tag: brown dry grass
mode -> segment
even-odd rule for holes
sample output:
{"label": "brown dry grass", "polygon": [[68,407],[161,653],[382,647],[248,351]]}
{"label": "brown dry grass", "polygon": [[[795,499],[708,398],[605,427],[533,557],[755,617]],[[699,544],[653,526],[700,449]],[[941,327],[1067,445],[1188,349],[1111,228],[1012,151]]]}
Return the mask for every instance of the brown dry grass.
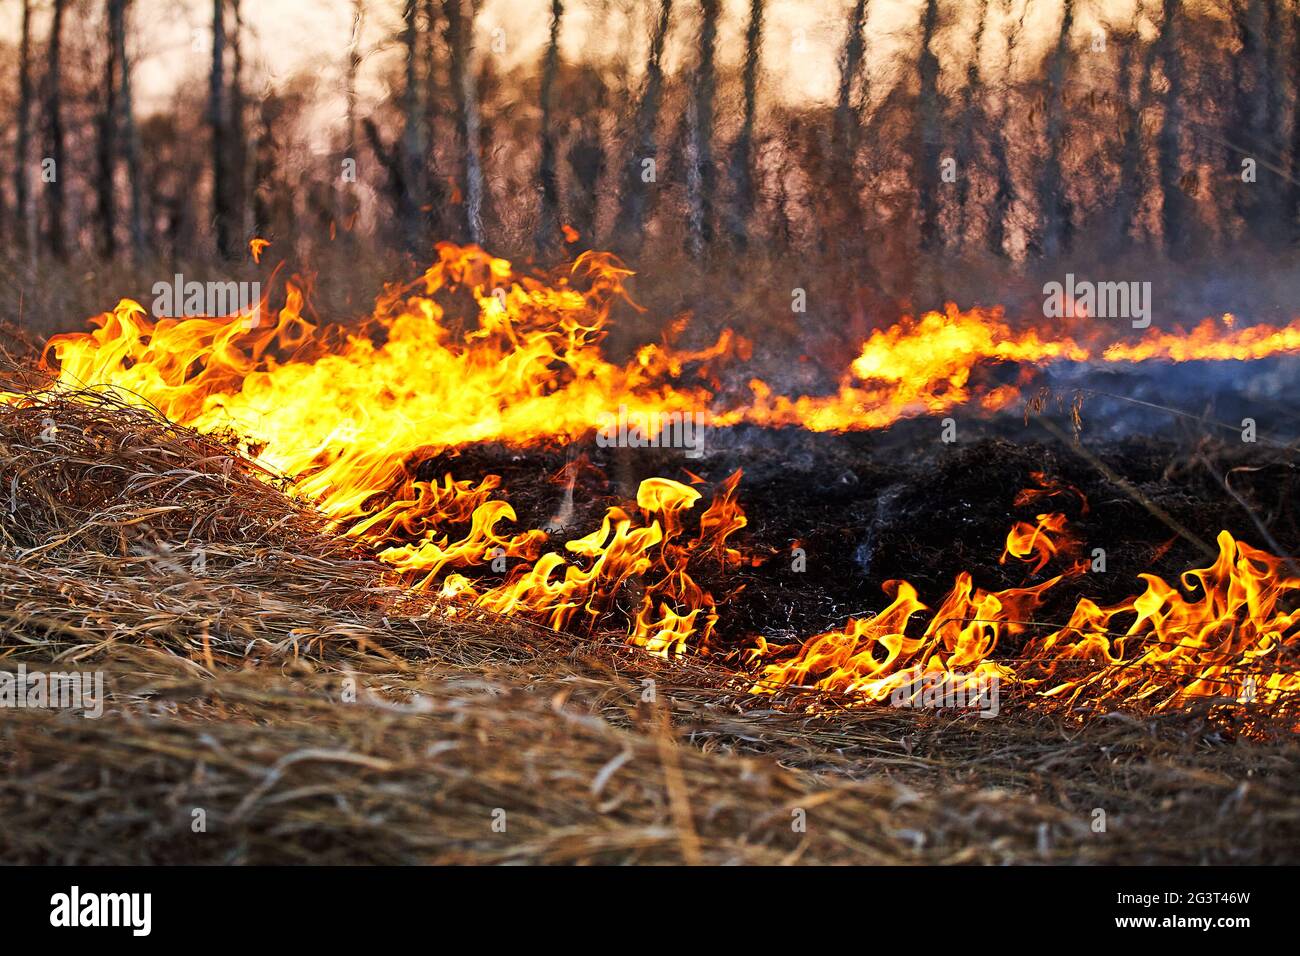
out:
{"label": "brown dry grass", "polygon": [[[1181,863],[1294,862],[1300,854],[1300,746],[1287,734],[1265,741],[1240,739],[1208,705],[1171,715],[1120,714],[1080,720],[1004,700],[1000,719],[980,720],[879,708],[805,714],[802,702],[751,697],[745,681],[707,658],[665,663],[602,638],[581,640],[522,623],[486,617],[451,621],[435,601],[409,593],[226,446],[100,395],[35,400],[0,406],[0,638],[5,667],[103,670],[108,691],[106,714],[95,721],[67,711],[0,710],[0,860],[25,862],[886,863]],[[1091,828],[1095,807],[1106,811],[1106,832]],[[193,831],[196,808],[206,813],[206,832]]]}

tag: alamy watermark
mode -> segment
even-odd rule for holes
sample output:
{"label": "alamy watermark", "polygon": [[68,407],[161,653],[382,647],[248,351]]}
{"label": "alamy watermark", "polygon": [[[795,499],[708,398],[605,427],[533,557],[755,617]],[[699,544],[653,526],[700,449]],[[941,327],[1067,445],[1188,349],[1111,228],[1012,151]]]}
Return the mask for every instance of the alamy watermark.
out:
{"label": "alamy watermark", "polygon": [[112,927],[130,928],[135,937],[149,936],[151,932],[152,894],[147,892],[98,893],[81,891],[80,886],[72,885],[68,893],[56,893],[50,898],[51,911],[49,920],[52,927],[61,928],[89,927],[93,928]]}
{"label": "alamy watermark", "polygon": [[706,424],[704,412],[656,412],[629,411],[627,404],[620,404],[617,413],[603,412],[597,416],[596,443],[599,448],[619,447],[626,448],[683,448],[687,458],[696,459],[703,456]]}
{"label": "alamy watermark", "polygon": [[936,671],[923,674],[895,687],[891,694],[890,702],[893,707],[966,710],[977,711],[981,718],[997,717],[1000,709],[1000,676],[995,673],[969,673]]}
{"label": "alamy watermark", "polygon": [[81,709],[87,719],[102,717],[104,705],[103,671],[87,672],[83,671],[55,672],[28,671],[25,664],[19,663],[16,673],[0,670],[0,708],[45,709]]}
{"label": "alamy watermark", "polygon": [[260,326],[262,293],[260,282],[232,281],[185,281],[183,274],[174,274],[172,282],[160,281],[153,285],[152,313],[155,318],[218,317],[239,316],[247,329]]}
{"label": "alamy watermark", "polygon": [[1151,281],[1106,282],[1078,281],[1073,273],[1067,273],[1065,283],[1050,281],[1043,286],[1044,303],[1043,308],[1044,317],[1061,318],[1069,316],[1131,320],[1133,328],[1144,329],[1151,325]]}

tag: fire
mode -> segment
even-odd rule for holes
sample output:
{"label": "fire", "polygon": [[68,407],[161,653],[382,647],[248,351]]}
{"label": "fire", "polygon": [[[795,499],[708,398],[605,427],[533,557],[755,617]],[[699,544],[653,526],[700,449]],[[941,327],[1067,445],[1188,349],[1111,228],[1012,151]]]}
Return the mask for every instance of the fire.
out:
{"label": "fire", "polygon": [[[1080,549],[1080,543],[1069,527],[1069,519],[1062,511],[1037,514],[1035,524],[1017,520],[1008,533],[1004,550],[998,561],[1005,565],[1010,557],[1031,564],[1030,574],[1037,574],[1053,560],[1064,556],[1076,557]],[[1032,505],[1062,497],[1072,501],[1077,499],[1082,514],[1088,514],[1088,501],[1079,489],[1035,471],[1030,477],[1036,482],[1037,487],[1023,489],[1015,498],[1014,505],[1018,507]],[[1081,562],[1069,569],[1067,574],[1082,573],[1087,570],[1087,562]]]}
{"label": "fire", "polygon": [[[1295,655],[1300,646],[1300,609],[1295,607],[1300,578],[1284,574],[1284,560],[1237,540],[1225,530],[1218,535],[1218,557],[1211,567],[1189,570],[1180,577],[1185,593],[1154,574],[1143,573],[1144,592],[1107,608],[1081,598],[1065,626],[1034,634],[1033,612],[1066,575],[1081,573],[1086,565],[1074,567],[1034,587],[990,592],[975,588],[965,571],[915,639],[906,635],[913,616],[927,609],[907,581],[887,582],[891,603],[872,618],[850,620],[843,629],[818,635],[796,648],[773,648],[761,640],[750,656],[762,666],[752,692],[771,695],[783,687],[811,688],[866,701],[880,701],[901,687],[914,686],[920,677],[939,673],[947,683],[968,686],[992,675],[1041,697],[1090,702],[1144,703],[1161,710],[1189,697],[1215,697],[1276,706],[1300,692],[1300,673],[1295,670]],[[1008,537],[1007,551],[1014,556],[1056,556],[1049,537],[1039,535],[1045,524],[1065,526],[1062,515],[1049,515],[1029,536],[1039,547],[1027,547],[1020,522]],[[992,655],[1002,637],[1029,635],[1015,660],[998,660]]]}
{"label": "fire", "polygon": [[[1088,695],[1096,699],[1147,700],[1162,708],[1182,696],[1220,696],[1271,705],[1300,690],[1300,674],[1295,671],[1295,653],[1300,644],[1300,610],[1286,610],[1300,588],[1300,579],[1283,573],[1283,560],[1235,539],[1226,530],[1217,536],[1218,558],[1209,568],[1187,570],[1180,579],[1190,598],[1155,575],[1140,574],[1147,587],[1141,595],[1104,609],[1085,599],[1078,604],[1067,626],[1035,643],[1027,681],[1047,697]],[[1083,677],[1056,673],[1064,662],[1081,661],[1104,665]],[[1134,615],[1126,629],[1117,632],[1115,620]]]}
{"label": "fire", "polygon": [[696,583],[687,567],[693,557],[716,555],[725,560],[739,561],[738,553],[724,547],[728,535],[746,523],[733,495],[742,473],[738,471],[725,481],[713,502],[699,518],[699,535],[684,542],[686,515],[702,497],[690,486],[665,478],[645,479],[638,488],[635,516],[618,507],[610,508],[597,531],[564,546],[574,557],[568,560],[551,551],[505,583],[483,591],[461,574],[447,577],[441,593],[497,613],[530,616],[558,629],[592,630],[626,598],[635,604],[628,641],[660,656],[684,652],[689,644],[697,651],[706,651],[717,618],[715,598]]}
{"label": "fire", "polygon": [[1031,572],[1036,574],[1063,550],[1069,549],[1073,543],[1067,532],[1068,520],[1063,513],[1055,512],[1038,515],[1036,526],[1022,521],[1017,521],[1008,534],[1005,548],[998,562],[1005,564],[1009,556],[1032,564]]}
{"label": "fire", "polygon": [[[418,465],[442,450],[490,440],[516,446],[580,439],[618,408],[640,415],[706,414],[713,428],[743,423],[827,431],[883,428],[902,418],[971,406],[993,411],[1015,403],[1031,366],[1052,361],[1135,362],[1246,359],[1300,351],[1300,320],[1281,328],[1208,320],[1187,333],[1150,330],[1131,342],[1080,341],[1053,328],[1014,328],[1000,309],[930,312],[872,333],[829,395],[784,395],[754,377],[746,401],[724,401],[715,370],[747,359],[750,345],[729,330],[702,350],[678,347],[685,319],[620,363],[602,349],[614,305],[627,302],[627,270],[613,256],[589,252],[555,275],[528,275],[476,248],[442,244],[436,262],[413,284],[388,288],[369,319],[358,327],[320,326],[306,319],[304,287],[292,280],[274,322],[233,321],[226,316],[152,319],[141,304],[125,298],[89,332],[53,337],[45,353],[58,389],[107,388],[200,431],[235,435],[247,453],[384,561],[411,586],[436,591],[458,614],[480,610],[525,616],[573,632],[624,631],[628,641],[658,655],[709,651],[724,594],[712,594],[696,581],[705,562],[726,570],[744,561],[733,539],[748,523],[737,499],[739,471],[716,488],[708,505],[692,483],[654,477],[641,483],[635,501],[609,507],[598,529],[561,542],[567,516],[551,530],[521,528],[498,477],[417,477]],[[1031,616],[1062,578],[1085,570],[1076,562],[1034,586],[986,592],[964,572],[922,627],[916,618],[928,609],[908,582],[889,582],[890,604],[878,614],[785,649],[759,643],[757,693],[797,684],[877,702],[918,676],[944,674],[954,681],[995,674],[1050,697],[1106,696],[1158,701],[1241,688],[1243,673],[1269,672],[1255,692],[1264,701],[1300,688],[1280,660],[1296,636],[1284,599],[1300,582],[1282,575],[1278,560],[1224,534],[1217,563],[1182,577],[1195,599],[1147,574],[1145,593],[1111,609],[1080,601],[1067,626],[1042,637]],[[1034,575],[1077,554],[1062,506],[1078,491],[1040,477],[1016,504],[1044,506],[1035,521],[1014,524],[1001,559],[1025,560]],[[1010,362],[1023,369],[1015,384],[986,382],[980,368]],[[995,657],[1009,636],[1024,644],[1015,666]],[[572,512],[573,476],[568,474],[565,510]],[[1091,665],[1090,678],[1070,668]],[[268,246],[254,239],[254,258]]]}

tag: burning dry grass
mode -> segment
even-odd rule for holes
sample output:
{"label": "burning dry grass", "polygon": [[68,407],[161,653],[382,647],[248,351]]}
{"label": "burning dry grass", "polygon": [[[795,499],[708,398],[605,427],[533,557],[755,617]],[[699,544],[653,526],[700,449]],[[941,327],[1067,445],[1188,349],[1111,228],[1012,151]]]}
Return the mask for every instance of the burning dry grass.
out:
{"label": "burning dry grass", "polygon": [[[25,862],[862,862],[1290,862],[1300,848],[1300,749],[1289,735],[1267,743],[1236,740],[1207,718],[1210,702],[1172,716],[1113,716],[1078,725],[1059,714],[1006,708],[1001,719],[984,721],[879,707],[809,714],[749,694],[747,682],[709,660],[663,661],[600,637],[587,641],[487,615],[451,622],[433,599],[398,588],[387,570],[326,531],[320,518],[270,485],[233,448],[100,394],[0,404],[0,615],[4,665],[105,671],[107,712],[95,721],[65,710],[4,710],[0,730],[0,857]],[[1106,832],[1094,831],[1095,808],[1106,812]],[[194,832],[197,809],[204,810],[206,832]]]}

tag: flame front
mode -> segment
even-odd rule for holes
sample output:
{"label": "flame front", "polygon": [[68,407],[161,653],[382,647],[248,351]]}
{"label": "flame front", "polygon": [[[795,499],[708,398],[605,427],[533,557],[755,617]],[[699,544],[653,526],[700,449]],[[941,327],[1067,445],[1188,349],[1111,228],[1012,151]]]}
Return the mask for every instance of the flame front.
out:
{"label": "flame front", "polygon": [[[673,344],[686,323],[673,323],[669,340],[643,346],[621,364],[601,350],[612,307],[626,300],[627,270],[610,255],[587,253],[561,274],[533,277],[478,249],[444,244],[420,281],[388,290],[360,327],[318,326],[304,318],[304,293],[291,282],[277,320],[264,326],[220,316],[154,320],[131,299],[98,318],[95,331],[52,338],[45,355],[61,390],[104,386],[197,430],[237,435],[245,449],[416,587],[435,589],[454,608],[518,614],[570,631],[624,630],[630,642],[661,655],[709,650],[722,600],[696,582],[701,561],[732,568],[743,560],[729,540],[747,524],[737,500],[739,472],[724,482],[703,511],[696,488],[664,477],[642,481],[634,503],[610,508],[598,528],[557,548],[545,530],[521,528],[497,477],[418,479],[417,466],[441,450],[490,440],[517,446],[580,438],[611,410],[707,415],[714,428],[741,423],[832,431],[884,428],[900,418],[971,406],[993,411],[1015,402],[1024,383],[984,385],[976,369],[989,363],[1114,362],[1246,359],[1300,351],[1300,320],[1281,328],[1208,320],[1186,334],[1151,330],[1132,342],[1084,342],[1040,328],[1014,329],[1000,310],[930,312],[871,334],[830,395],[784,395],[756,377],[744,401],[724,401],[715,369],[747,358],[749,344],[727,330],[710,346],[692,351]],[[1221,533],[1215,565],[1183,575],[1192,598],[1148,574],[1145,593],[1110,609],[1080,600],[1067,625],[1043,636],[1031,616],[1061,579],[1084,571],[1062,512],[1047,509],[1010,529],[1002,559],[1024,561],[1031,577],[1053,563],[1074,562],[1043,583],[1001,591],[982,591],[964,571],[922,628],[916,618],[928,609],[908,582],[889,582],[890,603],[881,613],[784,649],[758,642],[756,693],[798,684],[875,702],[921,675],[941,673],[955,680],[994,674],[1052,698],[1095,697],[1165,703],[1180,696],[1243,691],[1243,674],[1268,673],[1250,692],[1268,702],[1300,688],[1282,657],[1296,649],[1295,619],[1285,600],[1300,582],[1283,575],[1280,560]],[[1079,493],[1041,482],[1021,504]],[[494,584],[483,569],[504,556],[514,569]],[[993,656],[1009,637],[1023,643],[1014,663]]]}

